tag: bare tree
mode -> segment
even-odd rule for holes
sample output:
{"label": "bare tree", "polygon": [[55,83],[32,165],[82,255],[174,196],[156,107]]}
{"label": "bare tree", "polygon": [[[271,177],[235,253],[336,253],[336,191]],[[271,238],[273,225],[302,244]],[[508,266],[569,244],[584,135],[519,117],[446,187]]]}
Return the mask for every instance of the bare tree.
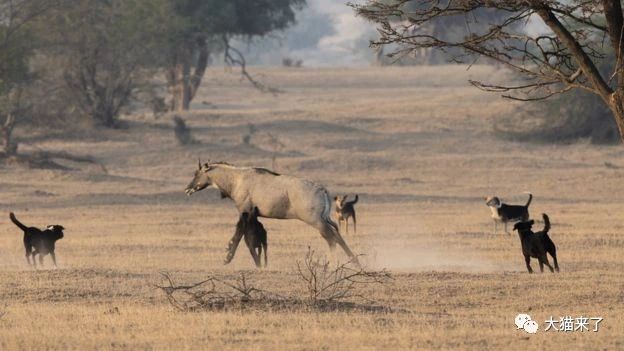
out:
{"label": "bare tree", "polygon": [[[470,81],[474,86],[487,91],[502,92],[505,98],[527,101],[544,99],[575,89],[581,89],[598,95],[612,112],[622,140],[624,139],[624,48],[622,41],[624,34],[624,18],[622,12],[621,1],[575,0],[566,1],[538,0],[372,0],[364,4],[350,4],[358,14],[377,24],[381,37],[372,46],[398,45],[395,55],[406,54],[425,48],[433,48],[445,51],[460,49],[461,53],[450,58],[456,61],[473,63],[480,57],[486,57],[520,74],[523,81],[509,84],[495,84],[478,81]],[[451,40],[442,34],[422,31],[428,24],[450,17],[463,17],[466,24],[466,36],[458,40]],[[479,22],[483,15],[495,10],[504,14],[480,30],[473,30],[474,24]],[[543,33],[531,34],[526,30],[526,24],[533,20],[539,20],[549,29]],[[615,64],[610,73],[602,74],[598,68],[599,62],[613,56]]]}

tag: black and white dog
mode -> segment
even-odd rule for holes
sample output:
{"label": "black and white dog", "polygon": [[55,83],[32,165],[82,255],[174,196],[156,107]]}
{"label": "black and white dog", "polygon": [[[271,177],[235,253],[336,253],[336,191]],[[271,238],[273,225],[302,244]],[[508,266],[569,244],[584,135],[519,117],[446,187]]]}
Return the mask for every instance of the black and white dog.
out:
{"label": "black and white dog", "polygon": [[494,233],[497,233],[497,222],[499,221],[504,223],[505,233],[510,234],[507,230],[507,223],[509,222],[528,221],[529,217],[529,213],[528,208],[531,203],[533,197],[531,193],[528,193],[529,197],[528,201],[524,206],[520,205],[510,205],[502,203],[501,199],[495,196],[485,198],[486,204],[490,209],[492,213],[492,217],[494,220]]}

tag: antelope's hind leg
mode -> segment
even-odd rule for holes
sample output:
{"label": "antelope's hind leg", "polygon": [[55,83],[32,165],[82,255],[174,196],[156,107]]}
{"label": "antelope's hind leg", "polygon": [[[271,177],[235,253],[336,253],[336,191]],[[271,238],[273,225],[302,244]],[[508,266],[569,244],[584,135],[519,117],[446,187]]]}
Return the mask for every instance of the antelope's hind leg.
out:
{"label": "antelope's hind leg", "polygon": [[258,254],[256,250],[256,248],[250,247],[249,246],[249,250],[251,254],[255,264],[257,268],[260,268],[261,266],[260,256]]}

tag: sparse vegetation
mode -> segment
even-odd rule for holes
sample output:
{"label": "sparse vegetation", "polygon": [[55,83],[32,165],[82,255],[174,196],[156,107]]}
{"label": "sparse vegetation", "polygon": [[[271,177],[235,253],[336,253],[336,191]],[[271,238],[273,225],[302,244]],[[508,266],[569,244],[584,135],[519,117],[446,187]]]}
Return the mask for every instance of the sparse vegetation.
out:
{"label": "sparse vegetation", "polygon": [[377,305],[372,296],[366,296],[360,287],[368,285],[377,285],[381,287],[392,279],[388,271],[366,271],[361,268],[353,268],[351,261],[331,268],[329,261],[317,255],[314,250],[309,249],[303,261],[297,263],[298,282],[303,284],[304,297],[291,294],[287,296],[255,287],[249,280],[249,274],[242,273],[237,279],[229,280],[211,276],[199,282],[185,285],[176,284],[168,272],[161,272],[165,285],[156,285],[166,296],[170,304],[179,311],[211,311],[234,310],[283,311],[364,311],[371,312],[376,311],[391,312],[390,308]]}

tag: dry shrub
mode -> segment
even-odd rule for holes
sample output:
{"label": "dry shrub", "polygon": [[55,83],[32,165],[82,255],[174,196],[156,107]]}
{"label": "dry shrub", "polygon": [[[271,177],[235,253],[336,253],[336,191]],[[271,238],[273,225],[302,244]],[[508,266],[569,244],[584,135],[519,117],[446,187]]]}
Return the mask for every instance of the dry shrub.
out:
{"label": "dry shrub", "polygon": [[332,267],[328,260],[315,254],[314,250],[309,249],[302,263],[297,261],[297,268],[298,276],[305,284],[307,295],[307,300],[310,305],[314,305],[332,303],[339,301],[361,301],[369,303],[375,303],[372,299],[368,297],[361,292],[361,287],[368,285],[382,285],[391,278],[390,274],[385,270],[379,271],[366,271],[358,265],[355,265],[354,259],[342,264]]}
{"label": "dry shrub", "polygon": [[257,288],[251,284],[247,275],[243,273],[236,279],[223,279],[213,276],[199,282],[187,285],[177,285],[169,273],[163,272],[164,284],[155,286],[164,292],[170,304],[179,311],[263,310],[278,311],[350,311],[373,312],[392,312],[390,308],[378,305],[372,298],[365,295],[360,288],[366,285],[377,285],[382,286],[393,278],[387,271],[370,272],[349,262],[332,267],[326,259],[316,256],[313,250],[309,250],[303,261],[297,263],[297,276],[303,285],[304,297],[293,295],[285,296],[266,290]]}
{"label": "dry shrub", "polygon": [[165,272],[160,272],[166,282],[166,285],[156,286],[166,294],[168,300],[172,306],[178,310],[183,311],[212,310],[212,311],[269,307],[280,307],[281,304],[286,301],[286,298],[254,287],[249,284],[247,276],[243,273],[235,280],[230,281],[211,276],[202,281],[188,285],[177,285],[169,274]]}

